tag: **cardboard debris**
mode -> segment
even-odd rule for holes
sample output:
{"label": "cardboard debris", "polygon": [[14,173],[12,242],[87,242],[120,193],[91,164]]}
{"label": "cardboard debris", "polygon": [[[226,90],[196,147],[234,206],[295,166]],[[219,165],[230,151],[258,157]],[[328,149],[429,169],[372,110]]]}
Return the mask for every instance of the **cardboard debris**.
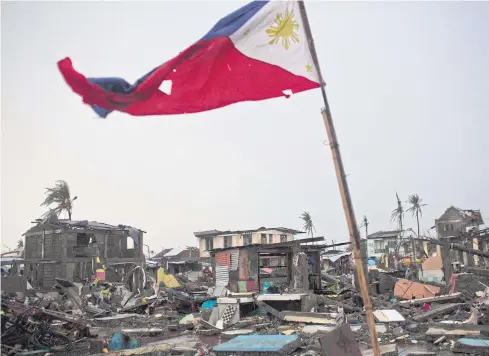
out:
{"label": "cardboard debris", "polygon": [[338,321],[338,314],[331,313],[323,314],[319,313],[301,312],[284,311],[280,313],[280,318],[285,321],[298,322],[317,324],[325,324],[336,325]]}
{"label": "cardboard debris", "polygon": [[403,301],[399,301],[398,304],[400,306],[409,308],[410,307],[418,305],[422,305],[426,303],[438,303],[448,301],[454,301],[459,299],[463,296],[460,292],[449,295],[443,295],[439,296],[415,299]]}
{"label": "cardboard debris", "polygon": [[440,293],[440,287],[429,285],[424,284],[403,279],[400,279],[395,285],[394,290],[394,294],[396,298],[404,299],[423,298],[435,297],[436,295]]}
{"label": "cardboard debris", "polygon": [[392,309],[390,310],[377,310],[373,312],[374,315],[377,320],[378,321],[382,323],[396,322],[400,322],[405,321],[405,318],[397,311]]}
{"label": "cardboard debris", "polygon": [[453,329],[438,327],[431,327],[426,331],[425,335],[438,338],[442,336],[451,337],[458,337],[472,335],[479,335],[481,334],[480,330],[470,329]]}

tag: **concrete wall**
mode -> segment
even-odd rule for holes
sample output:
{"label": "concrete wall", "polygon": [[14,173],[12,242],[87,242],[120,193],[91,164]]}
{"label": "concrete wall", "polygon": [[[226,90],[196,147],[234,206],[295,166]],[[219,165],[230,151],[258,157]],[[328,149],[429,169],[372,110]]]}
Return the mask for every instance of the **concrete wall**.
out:
{"label": "concrete wall", "polygon": [[202,257],[210,257],[210,254],[206,249],[205,243],[206,244],[205,238],[200,238],[199,241],[199,256]]}
{"label": "concrete wall", "polygon": [[[381,238],[377,239],[368,239],[367,242],[367,253],[368,257],[380,257],[385,254],[385,249],[388,245],[389,242],[398,244],[397,243],[398,239],[396,238]],[[404,254],[404,250],[402,246],[399,252]],[[389,251],[393,253],[396,250],[392,247]]]}

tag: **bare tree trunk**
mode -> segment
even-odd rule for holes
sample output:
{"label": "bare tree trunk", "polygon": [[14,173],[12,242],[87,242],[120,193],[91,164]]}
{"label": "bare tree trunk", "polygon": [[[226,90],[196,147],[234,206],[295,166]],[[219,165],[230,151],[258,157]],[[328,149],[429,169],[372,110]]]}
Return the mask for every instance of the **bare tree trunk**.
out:
{"label": "bare tree trunk", "polygon": [[[413,251],[412,256],[413,256],[412,265],[415,266],[416,264],[416,244],[413,236],[411,234],[412,247]],[[418,223],[418,239],[419,237],[419,220],[418,213],[416,213],[416,215]]]}
{"label": "bare tree trunk", "polygon": [[420,237],[420,230],[419,217],[419,213],[420,212],[416,211],[417,225],[417,233],[419,239]]}

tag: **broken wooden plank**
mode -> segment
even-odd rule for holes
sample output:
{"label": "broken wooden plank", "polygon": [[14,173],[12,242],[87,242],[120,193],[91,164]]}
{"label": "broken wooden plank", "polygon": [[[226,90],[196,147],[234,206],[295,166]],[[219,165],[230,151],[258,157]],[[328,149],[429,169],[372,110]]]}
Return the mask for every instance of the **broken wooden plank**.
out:
{"label": "broken wooden plank", "polygon": [[309,323],[316,324],[325,324],[336,325],[337,321],[333,314],[322,314],[320,313],[302,312],[284,311],[279,313],[279,318],[286,321],[299,322]]}
{"label": "broken wooden plank", "polygon": [[433,297],[416,299],[401,301],[400,300],[397,304],[402,307],[408,308],[412,306],[419,305],[421,305],[425,303],[430,303],[434,302],[437,303],[447,301],[454,301],[460,299],[462,295],[463,294],[459,292],[449,295],[445,295]]}
{"label": "broken wooden plank", "polygon": [[445,341],[446,339],[446,337],[445,336],[441,336],[441,337],[434,341],[433,344],[436,345],[437,345]]}
{"label": "broken wooden plank", "polygon": [[483,276],[489,276],[489,270],[480,268],[470,267],[466,270],[470,273]]}
{"label": "broken wooden plank", "polygon": [[455,353],[460,353],[480,355],[489,355],[489,339],[471,338],[463,338],[458,340],[452,350]]}
{"label": "broken wooden plank", "polygon": [[429,337],[431,337],[438,338],[442,336],[446,336],[448,338],[460,337],[467,336],[479,336],[480,334],[480,330],[468,329],[460,329],[462,328],[454,329],[438,327],[431,327],[426,331],[425,335]]}
{"label": "broken wooden plank", "polygon": [[422,314],[415,315],[412,319],[417,322],[424,321],[431,319],[432,317],[452,312],[459,308],[459,307],[463,305],[462,303],[450,303],[430,310]]}
{"label": "broken wooden plank", "polygon": [[387,309],[383,310],[375,310],[373,313],[375,317],[379,322],[383,323],[396,322],[400,322],[405,321],[405,318],[397,311],[393,309]]}

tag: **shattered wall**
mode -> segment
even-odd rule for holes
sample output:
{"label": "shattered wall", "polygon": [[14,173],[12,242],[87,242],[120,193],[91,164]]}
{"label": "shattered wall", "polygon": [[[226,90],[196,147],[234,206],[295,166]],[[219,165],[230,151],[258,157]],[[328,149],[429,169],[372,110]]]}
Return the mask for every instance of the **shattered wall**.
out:
{"label": "shattered wall", "polygon": [[[142,260],[142,231],[135,237],[139,244],[134,241],[127,231],[83,230],[64,229],[48,230],[47,226],[39,225],[30,230],[25,239],[25,255],[27,276],[34,286],[38,286],[45,289],[51,288],[55,283],[55,277],[64,278],[70,281],[83,281],[91,278],[95,271],[93,261],[94,257],[100,257],[103,264],[108,265],[111,260],[129,262],[140,264]],[[128,248],[130,243],[132,248]]]}
{"label": "shattered wall", "polygon": [[489,276],[476,275],[471,273],[461,273],[456,275],[455,285],[454,292],[460,292],[468,298],[474,298],[476,292],[483,291],[485,287],[481,283],[485,285],[489,285]]}

